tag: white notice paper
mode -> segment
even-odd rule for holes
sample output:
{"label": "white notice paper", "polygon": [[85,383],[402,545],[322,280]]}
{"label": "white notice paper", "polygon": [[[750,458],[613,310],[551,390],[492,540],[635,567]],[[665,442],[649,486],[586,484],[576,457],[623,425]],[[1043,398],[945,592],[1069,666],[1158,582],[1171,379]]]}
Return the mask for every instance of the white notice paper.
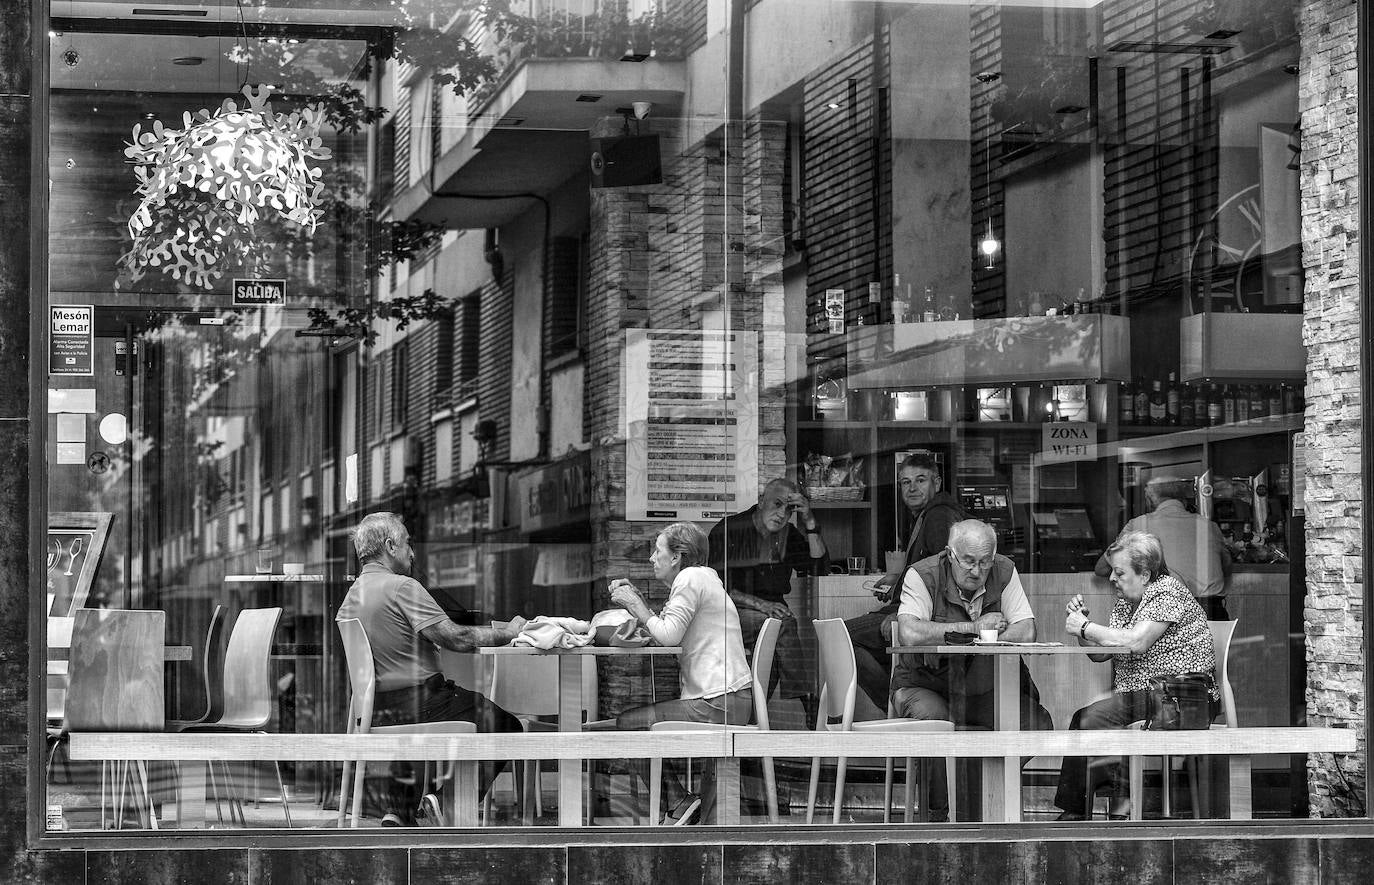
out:
{"label": "white notice paper", "polygon": [[634,520],[700,521],[717,519],[750,506],[756,501],[758,476],[758,378],[756,332],[736,332],[627,329],[624,365],[626,461],[626,519]]}

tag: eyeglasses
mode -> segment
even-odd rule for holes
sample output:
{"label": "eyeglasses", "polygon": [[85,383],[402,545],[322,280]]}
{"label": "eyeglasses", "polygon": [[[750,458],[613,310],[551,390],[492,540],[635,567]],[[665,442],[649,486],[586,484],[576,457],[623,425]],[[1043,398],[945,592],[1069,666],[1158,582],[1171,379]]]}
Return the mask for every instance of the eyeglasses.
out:
{"label": "eyeglasses", "polygon": [[951,550],[952,557],[961,568],[971,571],[975,569],[982,571],[990,568],[993,563],[994,557],[991,555],[978,559],[962,554],[955,552]]}

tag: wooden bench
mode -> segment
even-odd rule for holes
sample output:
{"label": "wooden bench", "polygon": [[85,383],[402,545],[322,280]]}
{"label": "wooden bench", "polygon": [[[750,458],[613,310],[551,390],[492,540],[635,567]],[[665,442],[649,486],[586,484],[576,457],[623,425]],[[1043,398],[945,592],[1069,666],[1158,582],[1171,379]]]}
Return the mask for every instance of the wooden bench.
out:
{"label": "wooden bench", "polygon": [[[766,756],[930,757],[1005,758],[1013,765],[1030,756],[1230,756],[1231,818],[1248,819],[1250,807],[1250,754],[1349,753],[1357,751],[1357,733],[1350,729],[1291,727],[1257,727],[1200,731],[1142,731],[1138,730],[915,733],[721,730],[717,731],[591,732],[446,735],[306,734],[72,733],[69,741],[72,760],[257,761],[432,760],[563,760],[688,757],[733,760]],[[721,807],[733,806],[735,787],[722,777]]]}

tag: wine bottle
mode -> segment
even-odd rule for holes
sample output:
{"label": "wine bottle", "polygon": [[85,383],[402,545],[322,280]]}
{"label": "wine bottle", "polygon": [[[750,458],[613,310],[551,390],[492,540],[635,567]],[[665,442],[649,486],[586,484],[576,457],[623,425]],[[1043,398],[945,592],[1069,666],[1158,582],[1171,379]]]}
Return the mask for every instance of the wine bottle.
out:
{"label": "wine bottle", "polygon": [[1253,420],[1263,418],[1268,415],[1267,405],[1268,401],[1262,385],[1253,385],[1250,389],[1249,394],[1250,398],[1249,413],[1249,418]]}
{"label": "wine bottle", "polygon": [[1123,382],[1118,391],[1118,425],[1123,426],[1135,425],[1136,419],[1134,404],[1134,386],[1129,382]]}
{"label": "wine bottle", "polygon": [[1143,379],[1138,379],[1135,385],[1135,398],[1134,407],[1136,423],[1139,426],[1150,426],[1150,401],[1148,389]]}
{"label": "wine bottle", "polygon": [[1178,425],[1187,427],[1195,424],[1196,418],[1194,393],[1182,385],[1179,394]]}
{"label": "wine bottle", "polygon": [[1219,385],[1210,385],[1207,408],[1207,426],[1216,426],[1223,423],[1224,411],[1222,395]]}
{"label": "wine bottle", "polygon": [[1236,398],[1235,417],[1237,422],[1246,421],[1250,418],[1250,396],[1247,387],[1241,386],[1236,389]]}
{"label": "wine bottle", "polygon": [[1232,424],[1236,422],[1236,397],[1231,385],[1226,385],[1223,389],[1222,395],[1223,411],[1223,423],[1228,424]]}
{"label": "wine bottle", "polygon": [[922,322],[930,323],[936,321],[938,312],[937,311],[935,292],[931,284],[925,287],[923,302]]}
{"label": "wine bottle", "polygon": [[1265,388],[1266,408],[1266,416],[1275,416],[1283,413],[1280,389],[1277,385],[1270,385]]}
{"label": "wine bottle", "polygon": [[1208,422],[1208,401],[1206,385],[1198,383],[1193,391],[1193,426],[1206,426]]}
{"label": "wine bottle", "polygon": [[1297,396],[1294,387],[1286,383],[1282,385],[1281,392],[1282,414],[1294,414],[1297,410],[1296,404]]}
{"label": "wine bottle", "polygon": [[1149,405],[1150,425],[1155,426],[1161,426],[1166,423],[1167,413],[1167,399],[1163,389],[1162,382],[1157,379],[1151,382],[1151,391],[1149,395]]}
{"label": "wine bottle", "polygon": [[1170,371],[1165,392],[1166,409],[1165,416],[1165,424],[1172,426],[1176,426],[1180,424],[1181,405],[1180,400],[1180,393],[1176,381],[1176,374]]}

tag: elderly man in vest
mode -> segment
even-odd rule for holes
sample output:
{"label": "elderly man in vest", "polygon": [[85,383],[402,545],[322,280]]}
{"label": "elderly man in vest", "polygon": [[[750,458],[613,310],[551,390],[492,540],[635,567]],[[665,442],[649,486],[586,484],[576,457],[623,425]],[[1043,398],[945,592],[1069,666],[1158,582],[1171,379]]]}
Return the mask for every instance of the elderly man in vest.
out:
{"label": "elderly man in vest", "polygon": [[[977,635],[981,629],[995,629],[1005,641],[1035,641],[1036,622],[1015,566],[1009,558],[996,554],[996,530],[979,520],[967,519],[952,526],[946,550],[909,566],[902,575],[901,600],[896,623],[896,642],[901,645],[944,645],[946,632]],[[987,656],[965,655],[944,657],[904,655],[893,676],[893,699],[897,715],[915,719],[949,719],[961,728],[993,728],[992,660]],[[1053,730],[1052,718],[1039,702],[1038,692],[1023,663],[1020,669],[1022,729]],[[943,766],[936,766],[931,789],[931,812],[937,819],[946,814]],[[960,775],[961,787],[971,788],[977,796],[976,766]]]}

